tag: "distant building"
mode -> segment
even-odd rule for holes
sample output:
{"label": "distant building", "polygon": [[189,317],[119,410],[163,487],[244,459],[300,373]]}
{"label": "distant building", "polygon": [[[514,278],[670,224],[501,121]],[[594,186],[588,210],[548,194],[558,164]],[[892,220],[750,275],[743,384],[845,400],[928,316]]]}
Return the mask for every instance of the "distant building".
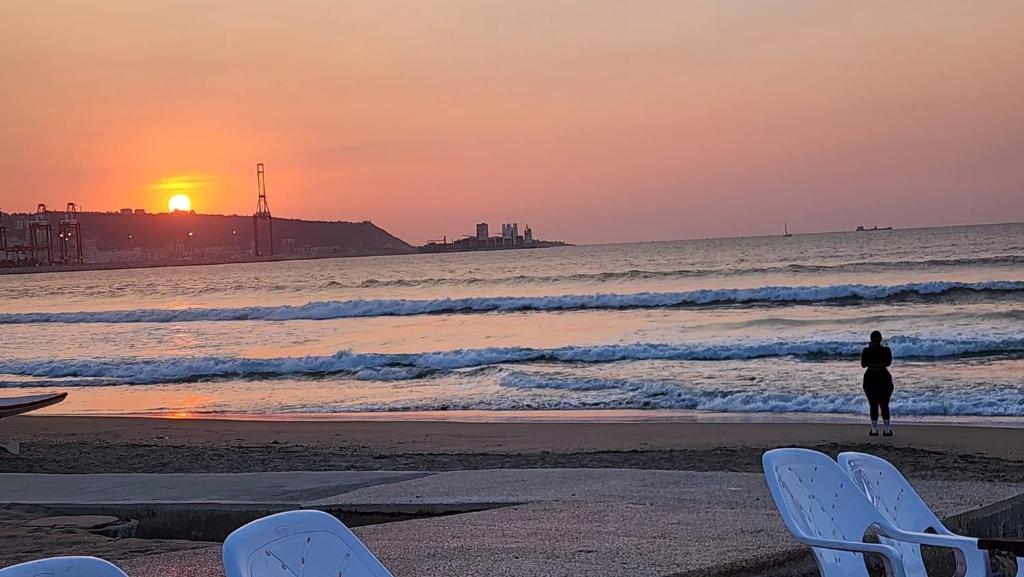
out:
{"label": "distant building", "polygon": [[519,234],[518,223],[501,223],[501,235],[482,237],[489,231],[487,223],[479,223],[477,227],[477,236],[467,235],[461,238],[456,239],[450,243],[446,241],[442,244],[438,241],[431,241],[419,248],[420,252],[429,253],[446,252],[503,250],[510,249],[534,249],[558,246],[567,246],[567,243],[559,241],[548,241],[535,238],[532,228],[527,224],[523,230],[523,234]]}
{"label": "distant building", "polygon": [[119,214],[124,215],[132,215],[133,213],[133,209],[129,208],[122,208],[119,210]]}
{"label": "distant building", "polygon": [[143,208],[137,208],[135,209],[134,210],[134,214],[137,215],[145,215],[147,211]]}
{"label": "distant building", "polygon": [[483,223],[478,223],[476,226],[476,238],[478,241],[482,241],[486,242],[489,237],[489,225],[485,222]]}
{"label": "distant building", "polygon": [[514,245],[518,236],[518,223],[506,223],[502,225],[502,236],[501,236],[503,243],[507,244],[509,243]]}

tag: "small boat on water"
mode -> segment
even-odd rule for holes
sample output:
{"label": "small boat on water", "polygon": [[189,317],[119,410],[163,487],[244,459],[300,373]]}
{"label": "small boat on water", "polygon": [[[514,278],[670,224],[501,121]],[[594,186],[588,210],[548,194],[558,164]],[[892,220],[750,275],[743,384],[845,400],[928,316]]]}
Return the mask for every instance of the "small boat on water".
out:
{"label": "small boat on water", "polygon": [[784,237],[786,238],[794,236],[792,234],[788,232],[788,223],[784,223]]}
{"label": "small boat on water", "polygon": [[877,225],[871,228],[867,228],[862,225],[858,225],[856,229],[857,232],[872,231],[882,231],[893,230],[893,226],[883,227],[878,227]]}

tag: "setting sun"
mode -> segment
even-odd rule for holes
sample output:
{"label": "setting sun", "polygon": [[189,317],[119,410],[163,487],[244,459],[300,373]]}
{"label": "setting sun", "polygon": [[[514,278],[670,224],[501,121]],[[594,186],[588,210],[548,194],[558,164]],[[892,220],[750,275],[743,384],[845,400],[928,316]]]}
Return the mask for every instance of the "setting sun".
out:
{"label": "setting sun", "polygon": [[198,194],[202,197],[209,189],[209,183],[212,182],[212,177],[203,173],[184,173],[165,177],[147,187],[152,192],[155,199],[166,198],[169,212],[182,211],[187,212],[193,209],[192,197]]}
{"label": "setting sun", "polygon": [[169,198],[168,205],[169,212],[181,211],[188,212],[191,208],[191,200],[189,196],[185,194],[176,194]]}

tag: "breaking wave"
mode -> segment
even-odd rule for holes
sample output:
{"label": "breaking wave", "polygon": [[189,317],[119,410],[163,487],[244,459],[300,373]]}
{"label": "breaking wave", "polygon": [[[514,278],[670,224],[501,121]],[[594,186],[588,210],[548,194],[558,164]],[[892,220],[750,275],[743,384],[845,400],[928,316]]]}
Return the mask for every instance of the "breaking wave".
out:
{"label": "breaking wave", "polygon": [[632,269],[621,271],[609,271],[552,275],[516,275],[500,277],[444,277],[409,279],[369,279],[359,282],[328,281],[320,288],[346,288],[351,289],[393,287],[417,287],[447,285],[538,284],[572,282],[605,282],[746,275],[755,274],[807,274],[837,272],[853,272],[885,268],[914,269],[929,269],[937,267],[982,266],[998,267],[1024,264],[1024,255],[1010,254],[967,258],[943,258],[920,260],[870,261],[858,261],[832,264],[810,265],[796,263],[772,266],[720,269],[702,269],[690,268],[663,270]]}
{"label": "breaking wave", "polygon": [[459,313],[589,310],[613,310],[693,306],[772,305],[811,303],[837,304],[912,298],[926,298],[957,293],[1000,295],[1024,290],[1024,281],[992,281],[972,283],[945,281],[932,281],[892,285],[845,284],[828,286],[770,286],[753,288],[709,289],[682,292],[654,293],[500,297],[450,298],[423,300],[394,299],[311,302],[300,306],[289,305],[228,308],[155,309],[85,312],[0,313],[0,324],[55,323],[159,323],[205,321],[254,321],[323,320],[349,318]]}
{"label": "breaking wave", "polygon": [[[823,340],[819,341],[783,341],[700,344],[633,344],[559,347],[547,349],[518,347],[489,348],[403,354],[357,353],[348,351],[322,356],[268,358],[190,357],[140,359],[0,360],[0,374],[46,379],[54,386],[67,386],[60,379],[93,379],[88,384],[151,384],[228,378],[235,379],[297,378],[341,375],[360,380],[408,380],[456,370],[530,362],[575,363],[607,363],[623,361],[712,361],[783,357],[822,359],[857,356],[863,344],[861,340]],[[937,359],[973,356],[1024,353],[1024,337],[996,338],[924,338],[912,336],[896,336],[889,341],[895,357],[906,359]],[[27,386],[23,381],[12,386]]]}
{"label": "breaking wave", "polygon": [[[767,391],[761,388],[724,390],[708,390],[669,382],[620,379],[572,379],[508,372],[501,377],[502,386],[517,389],[541,389],[605,393],[595,398],[584,395],[570,399],[553,399],[558,406],[518,407],[523,408],[560,408],[675,409],[731,413],[808,413],[863,414],[865,401],[862,394],[815,392]],[[892,400],[893,412],[899,416],[1024,416],[1024,386],[1002,386],[998,387],[896,391]]]}

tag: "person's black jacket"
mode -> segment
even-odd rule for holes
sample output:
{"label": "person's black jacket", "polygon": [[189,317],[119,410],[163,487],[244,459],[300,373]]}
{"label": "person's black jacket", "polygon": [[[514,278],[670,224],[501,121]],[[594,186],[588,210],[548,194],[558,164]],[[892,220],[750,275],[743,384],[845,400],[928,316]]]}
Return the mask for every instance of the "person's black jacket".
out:
{"label": "person's black jacket", "polygon": [[861,366],[865,368],[873,368],[871,369],[883,368],[891,366],[892,360],[892,355],[890,347],[878,345],[880,346],[870,346],[863,348],[861,356]]}

